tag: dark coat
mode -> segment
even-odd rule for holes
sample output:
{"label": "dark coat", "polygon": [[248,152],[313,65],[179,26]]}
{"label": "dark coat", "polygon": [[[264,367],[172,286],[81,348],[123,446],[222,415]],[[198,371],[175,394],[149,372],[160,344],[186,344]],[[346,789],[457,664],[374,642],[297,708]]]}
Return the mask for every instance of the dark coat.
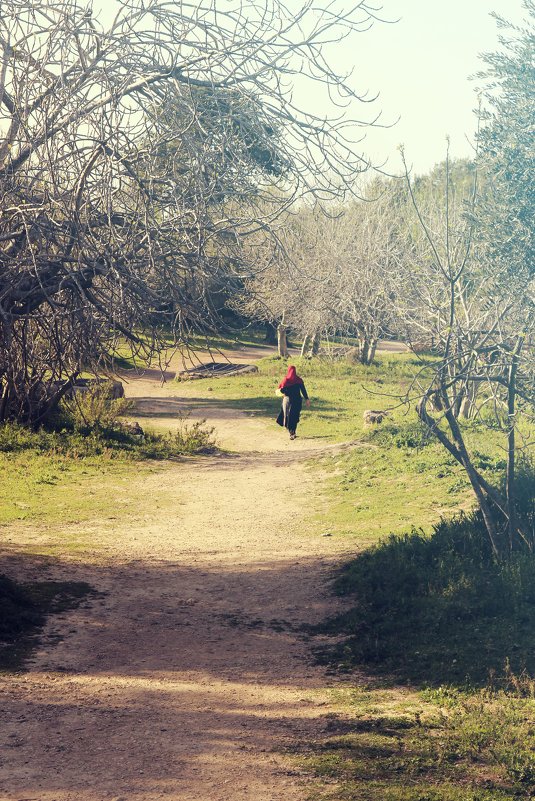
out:
{"label": "dark coat", "polygon": [[285,427],[291,432],[295,432],[298,423],[300,419],[300,414],[302,407],[302,398],[309,399],[304,383],[299,383],[280,389],[284,396],[283,404],[276,421],[280,425]]}

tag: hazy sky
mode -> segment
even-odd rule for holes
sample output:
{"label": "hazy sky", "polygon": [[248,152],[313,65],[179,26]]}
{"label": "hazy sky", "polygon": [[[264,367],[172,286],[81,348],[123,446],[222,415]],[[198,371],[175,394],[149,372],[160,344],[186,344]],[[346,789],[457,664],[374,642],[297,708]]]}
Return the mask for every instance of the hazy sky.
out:
{"label": "hazy sky", "polygon": [[385,123],[401,118],[392,130],[368,132],[363,146],[376,160],[389,158],[389,166],[396,169],[399,165],[398,144],[404,143],[408,161],[412,162],[417,171],[423,171],[444,158],[446,136],[450,134],[452,155],[469,156],[472,150],[467,137],[472,141],[476,123],[473,111],[477,107],[476,83],[468,77],[484,67],[479,54],[498,49],[498,29],[495,21],[489,14],[493,11],[518,25],[526,15],[520,0],[382,0],[384,17],[401,20],[394,25],[377,25],[358,40],[358,49],[345,55],[356,65],[355,78],[357,84],[381,93],[375,107],[382,110]]}

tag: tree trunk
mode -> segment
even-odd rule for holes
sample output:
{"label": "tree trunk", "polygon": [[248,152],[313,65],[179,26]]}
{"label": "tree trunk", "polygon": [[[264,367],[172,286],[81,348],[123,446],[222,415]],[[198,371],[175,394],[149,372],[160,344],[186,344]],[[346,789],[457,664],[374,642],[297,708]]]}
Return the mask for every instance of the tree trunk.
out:
{"label": "tree trunk", "polygon": [[440,395],[441,404],[445,410],[445,414],[454,442],[450,441],[443,430],[441,430],[437,423],[427,412],[426,407],[427,397],[423,398],[417,406],[418,416],[454,458],[462,465],[466,472],[479,505],[491,544],[494,555],[499,559],[500,551],[498,545],[498,532],[488,498],[495,502],[502,511],[504,504],[500,502],[498,495],[479,474],[472,464],[456,419],[450,407],[450,401],[445,390],[440,388],[434,391]]}
{"label": "tree trunk", "polygon": [[269,345],[277,345],[277,329],[273,323],[266,321],[264,325],[265,329],[265,333],[264,342]]}
{"label": "tree trunk", "polygon": [[377,338],[371,338],[369,345],[368,352],[368,360],[367,364],[369,365],[373,363],[375,356],[377,346],[378,342]]}
{"label": "tree trunk", "polygon": [[318,329],[314,334],[312,341],[311,356],[317,356],[319,352],[321,341],[321,333]]}
{"label": "tree trunk", "polygon": [[465,394],[460,404],[459,412],[459,416],[463,418],[468,419],[471,417],[472,401],[468,394]]}
{"label": "tree trunk", "polygon": [[368,340],[364,337],[359,337],[359,361],[363,364],[367,364],[368,354]]}
{"label": "tree trunk", "polygon": [[519,356],[523,346],[524,337],[520,336],[513,352],[511,362],[508,373],[508,451],[506,481],[506,491],[508,510],[508,528],[510,549],[512,550],[514,546],[514,535],[517,529],[515,494],[515,432],[516,422],[515,418],[516,412],[516,378],[518,367]]}
{"label": "tree trunk", "polygon": [[311,345],[311,338],[309,334],[306,334],[303,340],[302,346],[301,349],[301,358],[305,358],[309,354],[309,350]]}
{"label": "tree trunk", "polygon": [[467,474],[479,505],[491,544],[494,555],[499,559],[500,555],[498,529],[487,496],[481,484],[480,477],[472,462],[464,441],[456,416],[453,412],[445,390],[443,387],[441,392],[445,410],[445,417],[449,426],[453,439],[460,454],[462,464]]}
{"label": "tree trunk", "polygon": [[7,416],[7,412],[9,404],[10,390],[9,384],[6,383],[0,405],[0,422],[4,422]]}
{"label": "tree trunk", "polygon": [[365,336],[359,337],[359,361],[364,365],[370,365],[374,359],[378,341],[377,338]]}
{"label": "tree trunk", "polygon": [[284,315],[283,315],[282,319],[278,326],[277,330],[278,344],[278,355],[282,358],[288,358],[287,333],[287,329],[285,324]]}

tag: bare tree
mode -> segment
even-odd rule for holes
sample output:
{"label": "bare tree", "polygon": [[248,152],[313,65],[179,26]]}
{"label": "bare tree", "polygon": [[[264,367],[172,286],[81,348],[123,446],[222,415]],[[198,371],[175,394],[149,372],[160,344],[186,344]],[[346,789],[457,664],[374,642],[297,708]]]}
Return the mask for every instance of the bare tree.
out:
{"label": "bare tree", "polygon": [[[521,426],[522,412],[532,415],[535,400],[532,341],[535,333],[535,313],[532,279],[525,275],[515,281],[485,257],[485,251],[480,248],[474,230],[477,178],[475,172],[471,197],[464,200],[453,196],[450,166],[448,159],[444,166],[444,201],[442,209],[425,210],[419,202],[407,170],[407,185],[419,227],[407,226],[410,242],[405,270],[400,273],[403,289],[400,293],[398,307],[409,331],[416,330],[428,343],[433,355],[416,379],[409,393],[418,398],[417,412],[424,424],[465,470],[481,510],[494,552],[498,556],[504,552],[506,541],[510,549],[523,542],[531,548],[535,546],[534,533],[518,514],[515,492],[515,461],[518,451],[516,439]],[[460,419],[463,414],[504,433],[504,451],[507,456],[507,477],[504,490],[491,484],[482,474],[467,442],[466,432]]]}
{"label": "bare tree", "polygon": [[342,104],[359,99],[347,81],[330,66],[326,56],[332,44],[367,27],[377,14],[373,7],[362,0],[347,14],[331,4],[319,10],[309,0],[295,13],[276,0],[232,7],[212,0],[163,4],[155,0],[117,3],[111,22],[102,24],[91,8],[75,0],[3,0],[0,22],[0,355],[0,420],[9,417],[40,423],[82,369],[107,369],[120,339],[149,352],[159,349],[164,328],[172,328],[178,341],[187,339],[190,327],[213,323],[212,292],[237,285],[248,272],[241,246],[242,238],[268,225],[301,194],[339,195],[354,183],[355,175],[365,167],[348,135],[348,124],[303,112],[293,103],[292,77],[323,89]]}
{"label": "bare tree", "polygon": [[339,222],[337,235],[344,244],[344,252],[339,270],[334,313],[340,329],[358,338],[359,345],[358,356],[361,363],[369,365],[373,362],[379,338],[391,333],[395,323],[395,300],[398,288],[397,273],[401,250],[396,206],[392,193],[394,186],[381,182],[368,190],[368,200],[351,204]]}
{"label": "bare tree", "polygon": [[358,338],[360,362],[368,365],[373,361],[379,337],[388,332],[393,318],[395,285],[395,267],[399,254],[399,246],[396,233],[398,227],[393,206],[383,187],[375,201],[357,201],[344,205],[330,205],[328,215],[322,208],[302,209],[285,227],[281,236],[288,265],[286,269],[293,284],[291,325],[293,329],[303,337],[302,355],[316,355],[321,335],[340,334]]}

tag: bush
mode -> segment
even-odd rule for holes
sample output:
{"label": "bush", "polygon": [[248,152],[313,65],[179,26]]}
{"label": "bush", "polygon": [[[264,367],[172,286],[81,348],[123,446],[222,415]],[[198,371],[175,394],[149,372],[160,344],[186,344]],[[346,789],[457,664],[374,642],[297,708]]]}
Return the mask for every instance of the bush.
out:
{"label": "bush", "polygon": [[375,444],[390,448],[393,446],[405,450],[420,449],[436,441],[431,434],[426,426],[419,420],[414,420],[403,424],[387,422],[379,428],[374,429],[370,432],[369,437]]}
{"label": "bush", "polygon": [[177,430],[166,434],[145,434],[143,442],[139,445],[139,449],[146,458],[169,458],[179,455],[189,455],[213,452],[216,448],[213,427],[206,427],[206,421],[202,420],[189,423],[187,417],[182,417],[179,421]]}
{"label": "bush", "polygon": [[205,453],[213,451],[216,447],[213,428],[206,427],[205,421],[197,421],[191,424],[184,418],[179,421],[178,431],[165,434],[149,432],[140,435],[134,432],[125,424],[117,422],[113,428],[102,428],[75,430],[48,431],[44,429],[34,431],[20,424],[8,423],[0,424],[0,452],[9,453],[28,451],[58,455],[78,459],[105,455],[109,457],[145,458],[164,459],[186,454]]}
{"label": "bush", "polygon": [[[114,398],[114,381],[105,381],[91,384],[83,391],[76,391],[71,398],[64,398],[60,408],[60,421],[63,426],[70,429],[87,433],[96,429],[112,429],[118,426],[120,417],[128,413],[132,407],[132,402],[124,398]],[[58,420],[54,425],[58,426]]]}

